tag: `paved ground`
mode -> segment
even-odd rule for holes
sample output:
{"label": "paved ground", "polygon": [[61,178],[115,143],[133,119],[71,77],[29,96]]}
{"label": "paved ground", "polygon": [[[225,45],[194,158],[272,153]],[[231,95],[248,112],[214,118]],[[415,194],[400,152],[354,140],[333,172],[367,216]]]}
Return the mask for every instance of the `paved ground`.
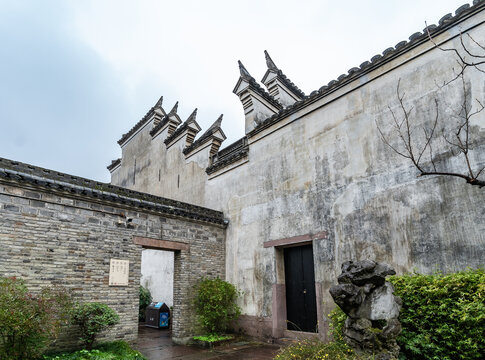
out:
{"label": "paved ground", "polygon": [[280,346],[246,341],[241,341],[210,349],[201,348],[196,346],[183,346],[173,344],[168,330],[160,330],[139,326],[139,332],[138,339],[134,347],[150,360],[163,360],[167,359],[188,360],[269,360],[274,358]]}

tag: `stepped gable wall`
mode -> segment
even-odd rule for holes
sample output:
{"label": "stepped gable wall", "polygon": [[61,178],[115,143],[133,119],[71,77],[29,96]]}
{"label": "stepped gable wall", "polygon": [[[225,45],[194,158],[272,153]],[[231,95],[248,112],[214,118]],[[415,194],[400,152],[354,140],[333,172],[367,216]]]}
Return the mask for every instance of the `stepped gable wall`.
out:
{"label": "stepped gable wall", "polygon": [[[428,39],[427,30],[439,46],[461,49],[460,33],[467,33],[477,40],[485,39],[485,1],[474,1],[441,18],[437,25],[432,25],[387,49],[306,96],[302,95],[270,60],[271,73],[264,77],[269,89],[267,93],[240,63],[241,77],[234,91],[241,100],[248,130],[244,137],[211,156],[208,150],[190,158],[168,152],[166,158],[160,155],[164,148],[155,147],[158,155],[146,158],[155,168],[171,159],[181,160],[164,168],[168,185],[159,186],[152,174],[146,183],[134,184],[132,188],[199,204],[223,211],[229,222],[226,234],[226,278],[244,292],[240,302],[244,315],[240,327],[259,336],[281,336],[286,325],[284,300],[285,286],[283,259],[284,247],[302,243],[312,243],[313,249],[320,335],[325,337],[329,311],[334,306],[328,290],[340,271],[340,264],[348,260],[369,259],[390,264],[399,273],[415,270],[426,273],[440,270],[444,272],[483,266],[485,251],[483,204],[485,200],[483,189],[469,185],[462,179],[442,176],[418,177],[418,171],[408,160],[399,156],[383,143],[375,122],[389,135],[393,112],[400,114],[397,85],[405,92],[405,107],[414,108],[412,115],[416,124],[429,128],[436,116],[435,99],[437,99],[440,124],[452,125],[464,101],[463,84],[458,80],[444,87],[436,86],[453,79],[456,62],[453,53],[440,51]],[[473,150],[470,154],[475,170],[485,166],[485,110],[472,118]],[[459,172],[467,171],[462,155],[451,152],[442,138],[433,147],[437,167]],[[484,73],[470,68],[466,72],[465,83],[469,98],[485,103]],[[286,90],[303,99],[281,107],[268,97]],[[271,105],[273,114],[265,118],[252,116],[251,105],[260,110],[264,104]],[[184,168],[194,170],[178,188],[173,185]],[[154,142],[142,141],[133,147],[139,155]],[[462,39],[473,51],[481,51],[467,35]],[[119,166],[124,167],[124,155]]]}

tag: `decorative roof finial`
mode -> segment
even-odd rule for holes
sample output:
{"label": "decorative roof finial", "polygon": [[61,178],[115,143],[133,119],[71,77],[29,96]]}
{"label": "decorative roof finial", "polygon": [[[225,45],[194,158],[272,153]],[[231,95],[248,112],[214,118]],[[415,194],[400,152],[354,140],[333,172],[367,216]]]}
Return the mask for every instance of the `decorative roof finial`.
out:
{"label": "decorative roof finial", "polygon": [[277,71],[279,70],[271,58],[269,54],[266,50],[264,50],[265,58],[266,58],[266,62],[268,69]]}
{"label": "decorative roof finial", "polygon": [[170,111],[169,114],[170,115],[172,115],[177,113],[178,105],[178,100]]}
{"label": "decorative roof finial", "polygon": [[162,95],[155,105],[155,107],[160,107],[161,109],[163,101],[163,97]]}
{"label": "decorative roof finial", "polygon": [[197,108],[194,109],[194,110],[189,116],[186,121],[187,124],[190,120],[191,121],[195,120],[197,113]]}
{"label": "decorative roof finial", "polygon": [[215,122],[211,125],[207,131],[207,132],[211,132],[209,131],[214,130],[221,127],[222,120],[223,116],[223,114],[221,114]]}
{"label": "decorative roof finial", "polygon": [[238,60],[239,67],[240,71],[240,74],[242,78],[248,80],[252,79],[252,77],[244,66],[240,60]]}

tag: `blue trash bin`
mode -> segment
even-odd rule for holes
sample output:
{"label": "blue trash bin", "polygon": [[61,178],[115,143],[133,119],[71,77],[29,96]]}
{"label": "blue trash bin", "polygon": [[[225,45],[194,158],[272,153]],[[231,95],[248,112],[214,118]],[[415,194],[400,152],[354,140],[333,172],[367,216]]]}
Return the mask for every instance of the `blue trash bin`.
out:
{"label": "blue trash bin", "polygon": [[146,309],[146,322],[145,326],[155,328],[168,328],[170,321],[170,309],[165,303],[161,302],[152,302]]}

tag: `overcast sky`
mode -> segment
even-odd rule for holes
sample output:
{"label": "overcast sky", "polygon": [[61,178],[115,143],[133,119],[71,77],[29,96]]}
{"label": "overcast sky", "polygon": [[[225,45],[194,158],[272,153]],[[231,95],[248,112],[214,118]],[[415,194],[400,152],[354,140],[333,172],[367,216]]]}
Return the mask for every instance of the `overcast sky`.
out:
{"label": "overcast sky", "polygon": [[278,67],[307,94],[409,36],[425,27],[425,21],[436,24],[443,15],[454,11],[465,2],[461,0],[369,0],[231,1],[139,0],[135,1],[81,0],[0,0],[0,156],[109,183],[108,163],[122,155],[117,140],[137,122],[163,94],[165,110],[169,110],[179,100],[179,114],[184,121],[195,107],[199,108],[197,120],[204,131],[220,114],[224,114],[223,129],[228,137],[223,147],[244,135],[244,115],[239,99],[232,92],[239,76],[237,60],[241,60],[253,77],[260,81],[266,69],[263,50],[267,50]]}

